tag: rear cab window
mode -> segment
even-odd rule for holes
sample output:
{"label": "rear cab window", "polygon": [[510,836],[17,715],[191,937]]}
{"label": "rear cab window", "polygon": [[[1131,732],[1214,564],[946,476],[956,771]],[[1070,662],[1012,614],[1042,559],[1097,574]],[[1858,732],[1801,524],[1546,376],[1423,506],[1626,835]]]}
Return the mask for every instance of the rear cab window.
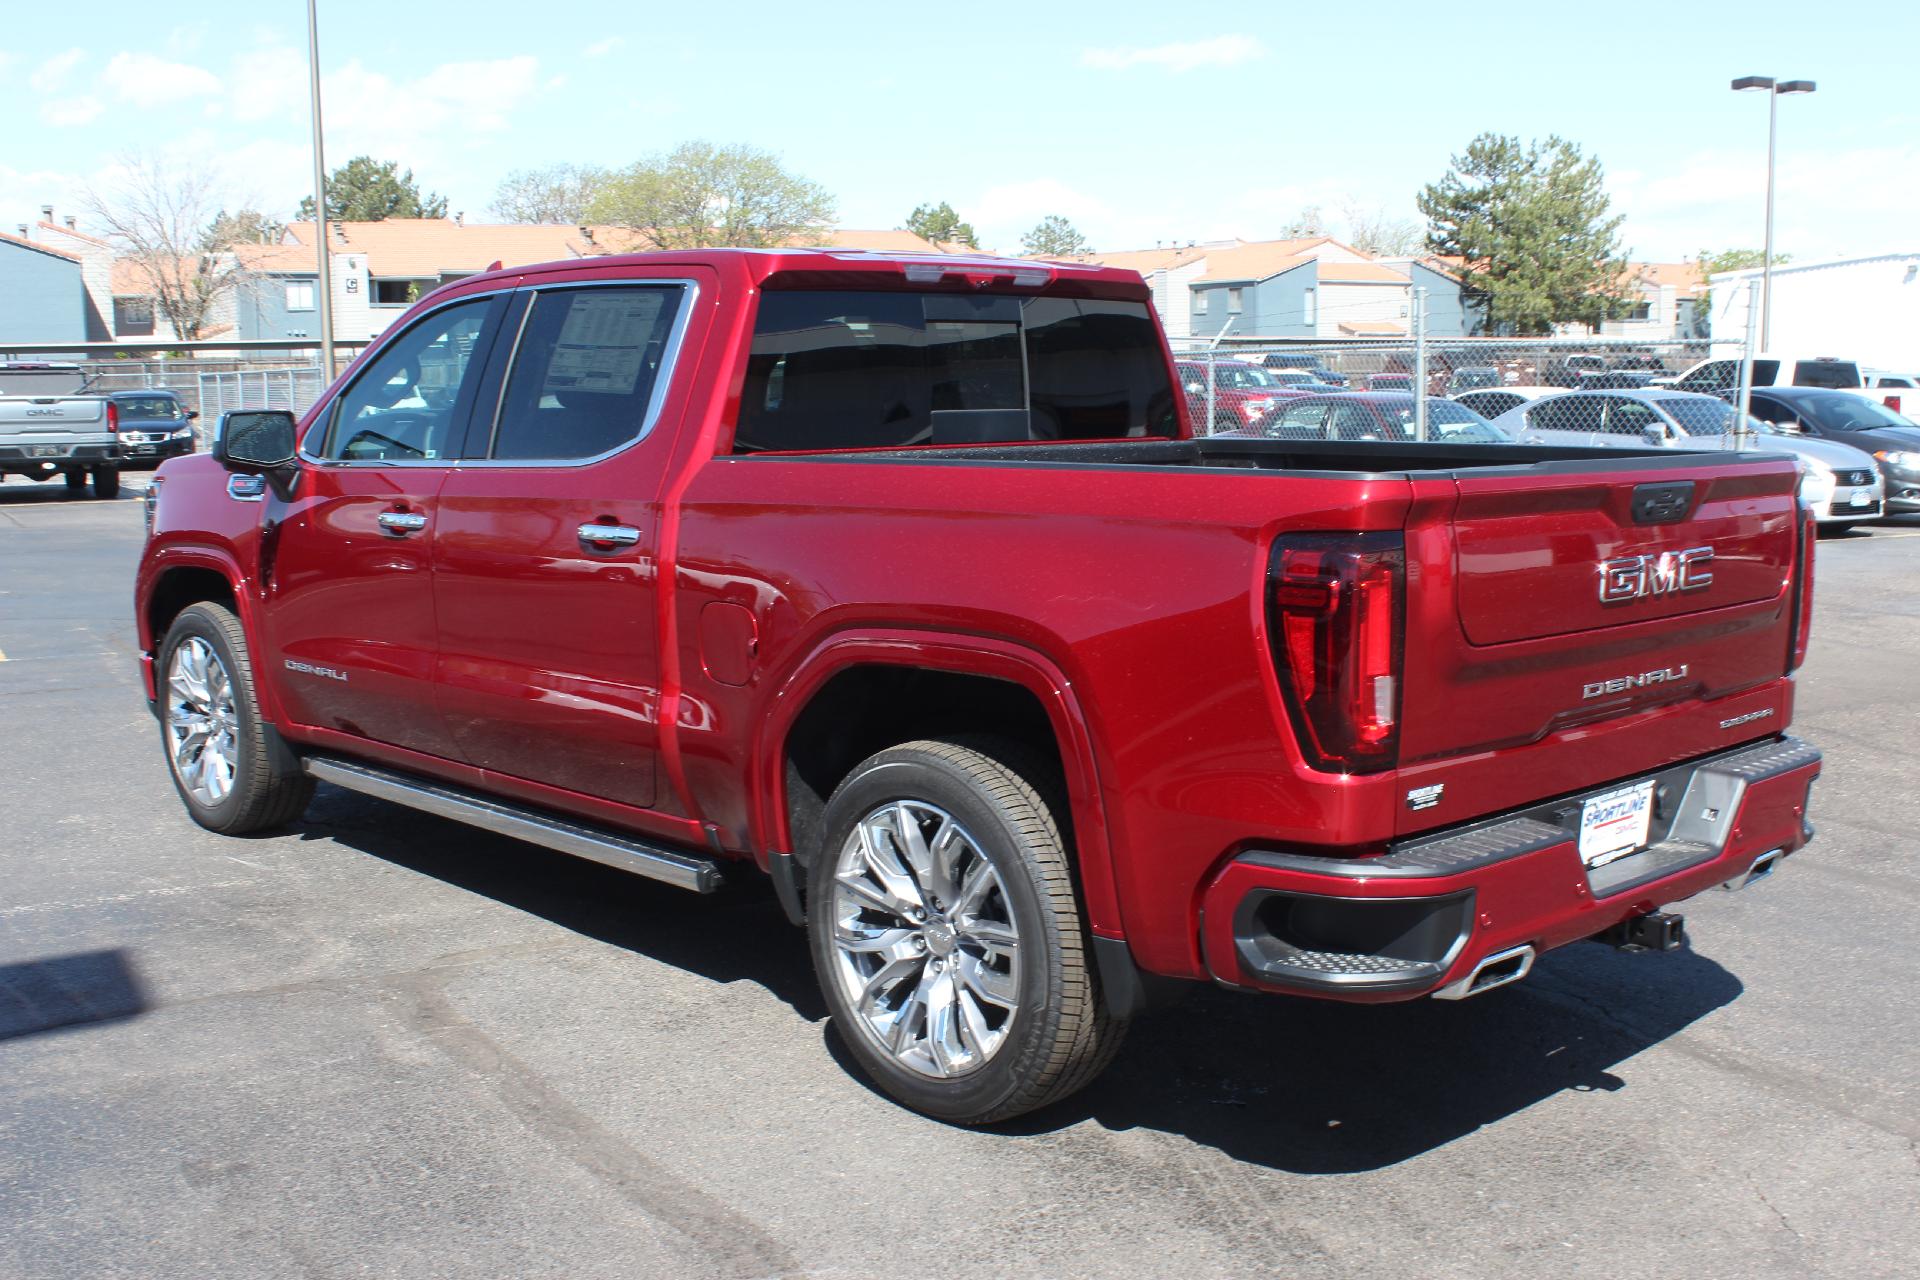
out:
{"label": "rear cab window", "polygon": [[835,291],[765,291],[761,296],[735,432],[733,452],[812,451],[1055,440],[1172,437],[1178,433],[1177,411],[1164,352],[1151,311],[1144,302],[1066,297],[885,290]]}
{"label": "rear cab window", "polygon": [[1833,389],[1859,388],[1862,384],[1859,368],[1855,362],[1830,359],[1796,361],[1793,381],[1795,385]]}

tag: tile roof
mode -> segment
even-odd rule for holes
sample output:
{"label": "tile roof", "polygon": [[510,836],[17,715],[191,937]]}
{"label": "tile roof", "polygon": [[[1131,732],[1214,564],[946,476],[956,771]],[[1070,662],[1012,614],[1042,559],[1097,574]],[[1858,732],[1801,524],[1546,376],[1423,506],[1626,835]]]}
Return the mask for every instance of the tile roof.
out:
{"label": "tile roof", "polygon": [[46,244],[0,232],[0,242],[6,242],[43,253],[61,259],[77,263],[81,260],[77,255],[53,248]]}
{"label": "tile roof", "polygon": [[108,241],[76,229],[54,223],[43,219],[38,221],[36,225],[42,229],[51,231],[83,241],[99,247],[112,247]]}
{"label": "tile roof", "polygon": [[1235,247],[1208,252],[1206,271],[1200,282],[1243,281],[1261,281],[1295,268],[1308,261],[1317,260],[1313,251],[1327,245],[1357,253],[1328,235],[1244,243]]}
{"label": "tile roof", "polygon": [[234,256],[245,270],[255,272],[289,274],[317,274],[318,267],[315,249],[308,244],[296,243],[264,244],[242,243],[231,246]]}
{"label": "tile roof", "polygon": [[1628,268],[1635,278],[1657,285],[1672,285],[1680,297],[1696,296],[1707,288],[1706,279],[1698,262],[1675,263],[1629,263]]}

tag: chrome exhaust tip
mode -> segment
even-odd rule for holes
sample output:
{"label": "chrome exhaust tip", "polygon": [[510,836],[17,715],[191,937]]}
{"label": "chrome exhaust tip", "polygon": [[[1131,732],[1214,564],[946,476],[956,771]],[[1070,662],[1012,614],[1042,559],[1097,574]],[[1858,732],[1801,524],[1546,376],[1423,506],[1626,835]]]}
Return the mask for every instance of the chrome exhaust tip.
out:
{"label": "chrome exhaust tip", "polygon": [[1481,960],[1466,977],[1433,992],[1433,998],[1457,1001],[1522,979],[1529,973],[1536,957],[1536,950],[1530,945],[1522,945],[1488,955]]}
{"label": "chrome exhaust tip", "polygon": [[1739,891],[1771,875],[1786,855],[1785,848],[1775,848],[1759,855],[1744,874],[1724,883],[1721,887],[1729,891]]}

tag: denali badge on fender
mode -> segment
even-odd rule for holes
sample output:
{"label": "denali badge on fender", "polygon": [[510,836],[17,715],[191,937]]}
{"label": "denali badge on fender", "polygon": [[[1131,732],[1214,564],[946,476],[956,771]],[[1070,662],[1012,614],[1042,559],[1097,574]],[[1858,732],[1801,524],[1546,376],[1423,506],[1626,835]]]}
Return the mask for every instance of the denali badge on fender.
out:
{"label": "denali badge on fender", "polygon": [[1601,681],[1584,683],[1582,698],[1586,700],[1663,683],[1677,682],[1685,678],[1689,669],[1687,664],[1682,664],[1676,668],[1672,667]]}
{"label": "denali badge on fender", "polygon": [[1624,557],[1600,561],[1599,599],[1604,603],[1614,603],[1705,588],[1714,580],[1708,566],[1715,556],[1712,547],[1697,547],[1681,551]]}

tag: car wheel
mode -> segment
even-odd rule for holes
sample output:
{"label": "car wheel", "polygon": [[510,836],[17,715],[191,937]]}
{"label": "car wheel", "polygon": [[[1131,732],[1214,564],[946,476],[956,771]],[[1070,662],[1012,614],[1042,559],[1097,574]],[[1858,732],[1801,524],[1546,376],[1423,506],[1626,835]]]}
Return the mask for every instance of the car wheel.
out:
{"label": "car wheel", "polygon": [[93,471],[92,482],[93,492],[96,498],[109,499],[116,498],[120,490],[120,477],[117,469],[101,468]]}
{"label": "car wheel", "polygon": [[70,470],[62,473],[67,497],[78,497],[84,494],[87,483],[87,474],[83,471]]}
{"label": "car wheel", "polygon": [[234,835],[285,825],[305,811],[315,785],[274,736],[260,715],[244,631],[232,612],[214,603],[199,603],[184,609],[173,622],[161,647],[158,665],[162,740],[174,784],[194,821],[212,831]]}
{"label": "car wheel", "polygon": [[823,815],[823,841],[811,860],[808,924],[816,972],[839,1035],[865,1073],[886,1093],[913,1110],[953,1123],[980,1124],[1015,1116],[1066,1096],[1088,1083],[1112,1059],[1126,1027],[1104,1007],[1057,814],[1064,811],[1047,771],[1010,743],[970,739],[912,742],[870,756],[837,788]]}

